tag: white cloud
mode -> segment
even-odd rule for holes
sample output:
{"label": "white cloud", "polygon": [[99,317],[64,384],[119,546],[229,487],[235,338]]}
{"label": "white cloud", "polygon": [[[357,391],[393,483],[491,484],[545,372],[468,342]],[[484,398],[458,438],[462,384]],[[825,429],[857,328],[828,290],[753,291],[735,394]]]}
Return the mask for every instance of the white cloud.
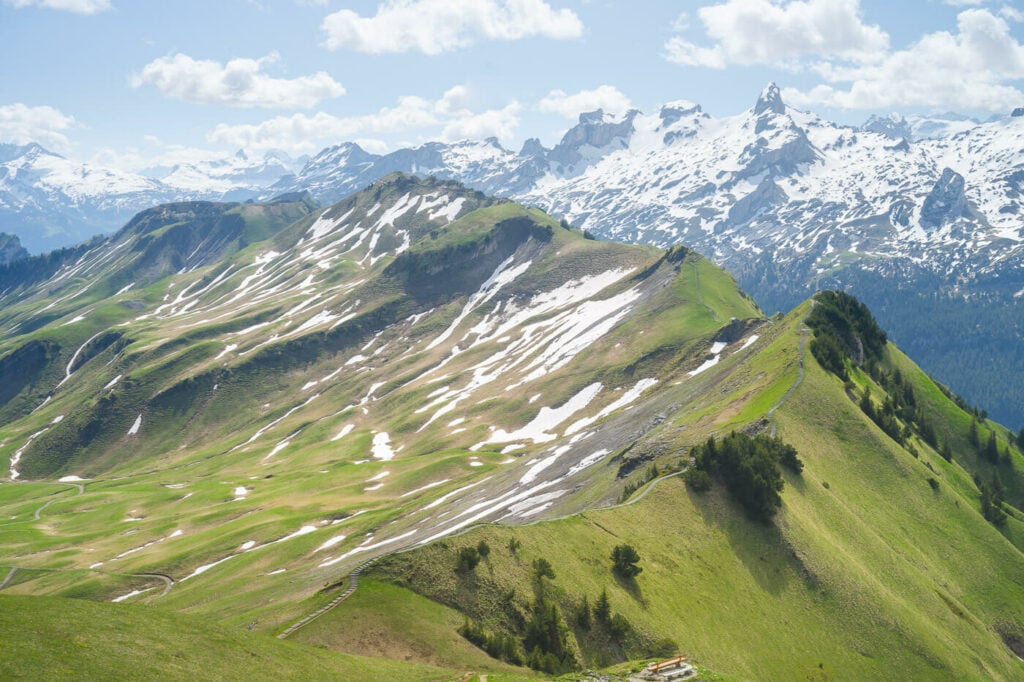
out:
{"label": "white cloud", "polygon": [[790,0],[782,3],[769,0],[727,0],[719,4],[701,7],[697,12],[706,34],[714,42],[709,46],[700,46],[680,36],[673,36],[664,44],[664,57],[677,64],[724,68],[728,65],[776,64],[809,55],[840,58],[860,62],[870,62],[888,47],[888,35],[878,26],[862,22],[859,0]]}
{"label": "white cloud", "polygon": [[75,119],[50,106],[28,106],[21,103],[0,106],[0,142],[20,144],[35,142],[49,149],[57,151],[66,151],[70,146],[69,139],[62,133],[75,125]]}
{"label": "white cloud", "polygon": [[820,104],[852,109],[916,107],[948,107],[972,110],[1004,111],[1024,103],[1024,93],[1007,83],[1024,77],[1024,46],[1013,37],[1005,20],[983,9],[972,9],[958,14],[958,34],[942,31],[926,35],[905,49],[886,54],[877,64],[843,67],[823,62],[815,70],[827,81],[834,84],[849,83],[848,89],[823,84],[804,92],[788,88],[784,93],[785,100],[797,106]]}
{"label": "white cloud", "polygon": [[608,113],[619,115],[624,113],[633,107],[632,103],[628,97],[612,85],[602,85],[592,90],[583,90],[572,94],[568,94],[561,90],[554,90],[550,92],[536,105],[540,111],[558,114],[566,118],[574,119],[582,112],[588,112],[601,109]]}
{"label": "white cloud", "polygon": [[1018,22],[1024,21],[1024,13],[1013,7],[1007,5],[1000,8],[999,13],[1002,17],[1009,21]]}
{"label": "white cloud", "polygon": [[375,15],[364,17],[344,8],[325,17],[322,26],[327,35],[326,46],[331,49],[347,49],[376,54],[414,51],[434,55],[466,47],[480,40],[514,40],[536,36],[558,39],[579,38],[584,28],[578,16],[570,9],[555,9],[543,0],[387,0],[379,5]]}
{"label": "white cloud", "polygon": [[110,0],[5,0],[5,3],[17,8],[35,6],[45,8],[72,12],[82,14],[91,14],[110,9],[111,5]]}
{"label": "white cloud", "polygon": [[469,90],[464,86],[459,85],[451,88],[445,92],[440,100],[436,103],[435,108],[440,114],[447,115],[456,115],[458,111],[465,111],[469,97]]}
{"label": "white cloud", "polygon": [[142,138],[150,147],[143,149],[133,146],[122,149],[116,149],[109,147],[98,147],[88,162],[98,165],[115,168],[127,172],[137,172],[161,168],[165,169],[180,165],[193,165],[222,160],[225,154],[221,151],[191,147],[175,144],[163,144],[156,136],[146,135]]}
{"label": "white cloud", "polygon": [[[468,91],[461,85],[448,90],[436,102],[417,96],[400,97],[395,106],[383,108],[374,113],[360,116],[340,117],[323,112],[275,117],[256,124],[219,124],[208,136],[209,141],[249,150],[282,149],[294,153],[317,151],[325,145],[372,135],[382,135],[440,128],[444,139],[489,137],[493,135],[505,140],[510,139],[518,121],[519,104],[514,102],[503,108],[476,113],[465,108]],[[376,140],[377,151],[381,148],[380,140]]]}
{"label": "white cloud", "polygon": [[521,110],[521,105],[514,101],[501,109],[489,110],[476,114],[464,115],[448,123],[442,131],[441,138],[446,141],[453,141],[467,139],[485,139],[493,136],[506,143],[511,141],[519,124],[518,114]]}
{"label": "white cloud", "polygon": [[289,79],[274,78],[264,73],[264,67],[279,60],[277,52],[258,59],[236,58],[224,64],[211,60],[197,60],[187,55],[179,53],[172,56],[161,57],[147,64],[130,82],[135,87],[150,85],[170,96],[194,102],[242,107],[310,108],[325,99],[343,95],[346,89],[325,72],[321,71],[312,75]]}

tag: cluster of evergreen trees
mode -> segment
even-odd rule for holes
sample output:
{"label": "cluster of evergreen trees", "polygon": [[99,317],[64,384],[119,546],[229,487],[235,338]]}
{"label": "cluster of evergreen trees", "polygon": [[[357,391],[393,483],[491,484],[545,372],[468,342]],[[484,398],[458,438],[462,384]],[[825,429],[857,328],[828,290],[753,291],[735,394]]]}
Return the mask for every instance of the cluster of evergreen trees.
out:
{"label": "cluster of evergreen trees", "polygon": [[576,614],[576,625],[585,632],[591,632],[596,628],[603,630],[612,640],[621,646],[632,627],[628,620],[622,614],[612,612],[606,589],[603,589],[597,598],[593,607],[591,607],[588,597],[584,596]]}
{"label": "cluster of evergreen trees", "polygon": [[463,573],[468,573],[474,570],[481,560],[486,559],[490,553],[490,547],[485,541],[481,540],[475,547],[469,546],[461,548],[457,556],[456,572]]}
{"label": "cluster of evergreen trees", "polygon": [[[535,598],[527,607],[525,617],[517,603],[514,589],[503,593],[499,601],[506,618],[506,629],[502,632],[489,631],[480,622],[467,618],[458,630],[463,637],[495,658],[516,665],[524,665],[547,674],[558,675],[580,669],[581,665],[571,638],[572,630],[564,618],[555,600],[548,597],[549,583],[557,577],[554,568],[548,559],[540,557],[532,560],[531,569]],[[607,645],[623,647],[633,628],[624,615],[612,611],[606,590],[602,588],[593,605],[585,594],[573,610],[571,623],[577,634],[603,638]],[[629,544],[619,544],[611,552],[611,572],[630,581],[642,572],[639,553]],[[471,572],[464,557],[489,555],[489,548],[481,552],[482,541],[476,546],[462,547],[457,556],[457,572]],[[511,539],[507,547],[511,554],[518,557],[519,543]]]}
{"label": "cluster of evergreen trees", "polygon": [[815,305],[805,322],[815,332],[809,348],[816,359],[826,370],[835,374],[845,381],[849,379],[847,360],[851,358],[861,365],[868,361],[879,361],[882,357],[887,341],[886,333],[880,328],[867,307],[852,296],[839,291],[822,291],[815,297]]}
{"label": "cluster of evergreen trees", "polygon": [[981,508],[982,514],[987,521],[997,526],[1005,525],[1007,516],[1004,506],[1004,488],[999,476],[995,474],[991,485],[987,485],[977,475],[973,478],[980,491]]}
{"label": "cluster of evergreen trees", "polygon": [[978,425],[983,422],[972,419],[968,434],[968,440],[975,449],[980,457],[995,466],[1001,462],[1006,463],[1010,462],[1010,452],[1008,446],[1004,446],[1000,452],[995,430],[989,429],[988,437],[983,445],[979,434]]}
{"label": "cluster of evergreen trees", "polygon": [[485,651],[492,657],[509,663],[513,665],[523,665],[524,661],[522,651],[515,637],[505,634],[487,632],[482,625],[467,618],[464,623],[458,630],[459,634],[472,643]]}
{"label": "cluster of evergreen trees", "polygon": [[[855,363],[886,392],[881,404],[875,403],[869,387],[862,393],[859,403],[860,409],[890,437],[917,456],[917,452],[909,442],[915,432],[947,461],[952,461],[953,455],[949,442],[940,443],[935,430],[918,404],[911,383],[904,378],[898,368],[889,373],[882,367],[885,336],[865,306],[848,294],[828,291],[817,294],[815,307],[806,322],[816,333],[811,345],[811,351],[822,366],[846,381],[847,390],[852,392],[853,384],[849,377],[849,367]],[[972,416],[967,438],[980,459],[995,466],[1010,461],[1009,445],[1000,446],[995,430],[986,426],[986,412],[968,404],[966,400],[939,384],[940,389],[962,409]],[[982,514],[987,520],[996,525],[1005,524],[1004,491],[997,472],[991,485],[986,485],[976,473],[975,480],[979,489]],[[987,438],[983,438],[979,425],[987,427]],[[1024,441],[1023,428],[1017,444]],[[933,489],[938,487],[938,481],[932,480]]]}
{"label": "cluster of evergreen trees", "polygon": [[[506,612],[512,612],[513,627],[521,637],[514,634],[489,632],[480,623],[467,619],[458,631],[461,635],[493,657],[515,665],[526,665],[536,670],[555,675],[578,669],[579,664],[568,640],[568,629],[555,603],[547,599],[545,592],[545,580],[555,580],[555,570],[548,559],[541,557],[532,562],[536,598],[529,608],[529,616],[524,622],[515,605],[515,592],[506,593],[502,599],[502,604]],[[482,540],[477,545],[460,548],[456,562],[456,572],[471,573],[481,561],[490,555],[490,547]],[[521,545],[513,539],[509,542],[508,549],[516,557]]]}
{"label": "cluster of evergreen trees", "polygon": [[[569,629],[555,602],[546,597],[541,588],[529,609],[529,616],[521,630],[521,639],[514,634],[489,632],[480,623],[466,619],[458,632],[469,641],[485,651],[491,656],[514,665],[525,665],[533,669],[553,675],[557,675],[579,669],[580,665],[569,641]],[[607,605],[607,597],[602,593],[606,609],[606,618],[611,618]],[[590,630],[588,606],[588,625],[586,629]],[[600,623],[602,617],[596,616]]]}
{"label": "cluster of evergreen trees", "polygon": [[795,449],[777,438],[761,435],[753,437],[743,433],[734,432],[719,441],[712,437],[691,452],[695,464],[687,474],[687,483],[696,490],[705,490],[710,488],[713,477],[721,478],[730,493],[744,508],[750,517],[762,521],[769,521],[781,504],[781,493],[784,483],[779,465],[785,466],[795,473],[801,473],[803,465]]}
{"label": "cluster of evergreen trees", "polygon": [[881,405],[876,406],[871,395],[870,388],[866,389],[861,398],[859,405],[864,414],[874,421],[883,431],[899,444],[906,446],[915,431],[922,440],[949,460],[952,456],[947,447],[940,447],[935,429],[925,416],[923,410],[918,406],[914,391],[909,381],[905,380],[900,370],[896,369],[891,373],[885,371],[875,362],[865,363],[865,370],[887,393]]}
{"label": "cluster of evergreen trees", "polygon": [[530,611],[530,616],[525,628],[523,639],[524,648],[529,652],[525,663],[530,667],[551,674],[561,674],[579,668],[579,664],[569,644],[568,637],[568,629],[555,603],[546,598],[543,591],[539,591]]}

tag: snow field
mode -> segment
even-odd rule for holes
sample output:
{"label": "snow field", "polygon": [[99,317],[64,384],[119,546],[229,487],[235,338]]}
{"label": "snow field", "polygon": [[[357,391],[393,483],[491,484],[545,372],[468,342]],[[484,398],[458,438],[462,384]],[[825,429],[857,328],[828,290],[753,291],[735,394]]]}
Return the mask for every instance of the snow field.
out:
{"label": "snow field", "polygon": [[389,435],[385,432],[381,432],[374,435],[371,450],[372,456],[376,459],[383,461],[391,461],[395,456],[395,452],[391,447]]}
{"label": "snow field", "polygon": [[602,409],[594,416],[580,419],[570,425],[565,431],[565,435],[571,435],[627,406],[639,398],[643,392],[657,384],[657,380],[653,378],[646,378],[640,380],[630,389],[617,399]]}
{"label": "snow field", "polygon": [[152,587],[139,590],[133,590],[130,592],[115,598],[110,601],[113,603],[120,603],[126,600],[139,595],[150,591],[156,588]]}
{"label": "snow field", "polygon": [[491,443],[508,443],[526,440],[531,440],[535,443],[550,442],[558,436],[550,432],[577,412],[585,408],[589,403],[602,389],[602,383],[593,383],[584,388],[568,400],[561,406],[557,408],[542,407],[533,420],[525,426],[510,433],[502,429],[496,429],[486,442]]}

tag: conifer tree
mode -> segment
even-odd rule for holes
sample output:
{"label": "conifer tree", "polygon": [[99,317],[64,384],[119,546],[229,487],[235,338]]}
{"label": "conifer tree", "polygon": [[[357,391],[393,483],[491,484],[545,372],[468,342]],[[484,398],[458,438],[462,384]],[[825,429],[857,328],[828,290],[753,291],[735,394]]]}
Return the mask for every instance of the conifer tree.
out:
{"label": "conifer tree", "polygon": [[603,589],[597,600],[593,612],[595,617],[599,622],[606,623],[610,621],[611,613],[610,604],[608,600],[606,589]]}

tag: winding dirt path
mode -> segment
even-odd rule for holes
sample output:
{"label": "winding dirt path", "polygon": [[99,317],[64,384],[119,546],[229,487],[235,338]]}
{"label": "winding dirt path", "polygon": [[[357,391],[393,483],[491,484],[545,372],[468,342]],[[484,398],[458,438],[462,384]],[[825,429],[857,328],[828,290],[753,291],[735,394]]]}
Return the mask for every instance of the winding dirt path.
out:
{"label": "winding dirt path", "polygon": [[50,500],[40,507],[36,509],[34,513],[33,520],[37,521],[40,520],[40,514],[49,506],[54,502],[57,501],[56,498]]}
{"label": "winding dirt path", "polygon": [[135,577],[154,578],[162,580],[165,584],[164,591],[158,596],[161,597],[166,596],[174,585],[175,581],[173,578],[165,574],[155,573],[142,573],[140,574],[131,574]]}
{"label": "winding dirt path", "polygon": [[798,376],[795,382],[786,392],[775,405],[770,408],[767,414],[771,427],[769,435],[775,438],[777,431],[777,424],[774,415],[775,411],[787,401],[803,381],[804,375],[804,359],[806,343],[810,333],[810,328],[806,326],[806,321],[814,307],[815,302],[812,298],[810,308],[801,320],[802,334],[798,349]]}
{"label": "winding dirt path", "polygon": [[18,569],[17,567],[12,567],[9,572],[0,584],[0,591],[4,588],[12,578]]}
{"label": "winding dirt path", "polygon": [[[33,520],[38,521],[42,512],[49,506],[58,500],[60,498],[54,497],[34,511]],[[78,490],[78,495],[84,494],[84,485],[79,483],[69,483]],[[60,493],[71,489],[67,489],[64,491],[57,492],[53,495],[59,495]]]}

